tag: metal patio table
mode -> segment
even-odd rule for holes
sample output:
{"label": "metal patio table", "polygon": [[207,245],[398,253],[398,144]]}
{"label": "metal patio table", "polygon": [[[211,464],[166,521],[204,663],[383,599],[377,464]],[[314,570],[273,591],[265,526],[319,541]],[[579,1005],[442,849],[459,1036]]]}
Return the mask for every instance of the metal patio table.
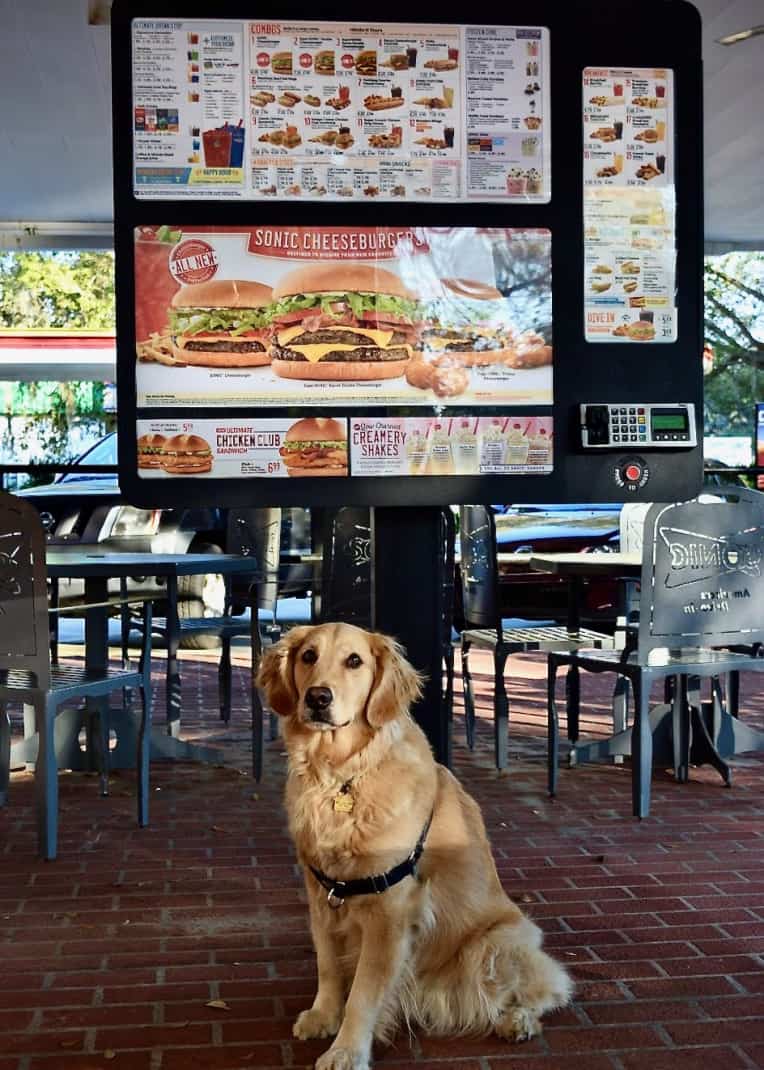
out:
{"label": "metal patio table", "polygon": [[[85,609],[85,659],[87,668],[100,669],[108,664],[108,580],[136,577],[163,578],[167,584],[160,600],[167,600],[167,622],[177,620],[178,577],[214,573],[229,576],[252,574],[255,570],[252,559],[231,554],[169,554],[102,552],[72,546],[49,549],[46,555],[47,574],[52,579],[83,579],[85,586],[85,603],[93,608]],[[180,740],[180,679],[176,672],[168,679],[166,701],[166,725],[155,725],[152,733],[151,760],[180,759],[212,762],[220,759],[216,749]],[[93,756],[81,750],[79,742],[81,716],[78,710],[65,710],[56,720],[56,750],[61,768],[90,769]],[[132,719],[126,711],[117,710],[111,719],[118,740],[108,762],[111,768],[133,767],[136,733]],[[26,735],[27,726],[25,722],[25,739],[12,747],[12,762],[34,762],[38,743],[34,734]],[[178,635],[167,634],[168,658],[177,654]],[[253,629],[258,629],[257,612],[253,605],[251,620]],[[98,703],[90,699],[88,708],[97,711]]]}

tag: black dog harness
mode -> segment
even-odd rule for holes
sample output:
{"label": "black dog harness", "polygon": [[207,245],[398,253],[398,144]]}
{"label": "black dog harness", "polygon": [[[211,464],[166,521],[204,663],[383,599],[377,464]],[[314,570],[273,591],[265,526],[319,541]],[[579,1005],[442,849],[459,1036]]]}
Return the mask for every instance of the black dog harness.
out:
{"label": "black dog harness", "polygon": [[370,894],[379,894],[396,885],[409,876],[415,876],[418,864],[424,849],[425,843],[433,818],[433,813],[431,813],[415,847],[407,859],[383,874],[345,881],[333,880],[316,867],[310,865],[310,869],[316,879],[328,893],[327,901],[333,910],[342,906],[347,898]]}

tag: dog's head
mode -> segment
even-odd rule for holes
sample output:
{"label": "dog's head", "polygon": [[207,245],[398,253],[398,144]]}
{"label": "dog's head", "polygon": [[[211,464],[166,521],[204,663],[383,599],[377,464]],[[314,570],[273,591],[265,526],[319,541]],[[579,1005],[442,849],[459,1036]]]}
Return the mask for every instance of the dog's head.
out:
{"label": "dog's head", "polygon": [[272,709],[309,731],[321,732],[332,731],[363,723],[374,729],[405,713],[411,703],[421,692],[421,678],[414,668],[407,662],[399,645],[387,635],[367,632],[352,625],[338,623],[315,626],[295,627],[278,643],[265,651],[257,679]]}

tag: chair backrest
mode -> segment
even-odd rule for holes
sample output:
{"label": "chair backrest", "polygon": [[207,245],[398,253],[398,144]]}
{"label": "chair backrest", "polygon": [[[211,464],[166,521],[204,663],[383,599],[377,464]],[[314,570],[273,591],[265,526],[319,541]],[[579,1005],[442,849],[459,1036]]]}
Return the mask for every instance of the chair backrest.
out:
{"label": "chair backrest", "polygon": [[280,542],[282,517],[280,508],[232,509],[228,512],[226,545],[229,552],[252,558],[253,566],[252,576],[246,578],[247,586],[254,581],[257,585],[256,605],[260,609],[274,609],[279,591]]}
{"label": "chair backrest", "polygon": [[327,510],[321,526],[320,540],[322,548],[322,558],[319,620],[324,621],[343,621],[367,628],[372,627],[372,522],[369,507],[342,507]]}
{"label": "chair backrest", "polygon": [[712,493],[684,503],[652,505],[645,520],[642,564],[639,639],[640,659],[656,648],[681,649],[759,643],[764,639],[764,494],[735,487],[714,489]]}
{"label": "chair backrest", "polygon": [[466,505],[460,507],[460,569],[463,612],[466,628],[501,628],[498,585],[498,566],[494,515],[489,507],[481,505]]}
{"label": "chair backrest", "polygon": [[650,508],[653,503],[635,502],[629,502],[624,504],[621,510],[619,520],[619,536],[620,552],[641,554],[643,550],[644,528],[645,519]]}
{"label": "chair backrest", "polygon": [[27,670],[36,676],[38,687],[46,691],[50,684],[50,660],[44,531],[34,506],[8,493],[0,492],[0,670]]}

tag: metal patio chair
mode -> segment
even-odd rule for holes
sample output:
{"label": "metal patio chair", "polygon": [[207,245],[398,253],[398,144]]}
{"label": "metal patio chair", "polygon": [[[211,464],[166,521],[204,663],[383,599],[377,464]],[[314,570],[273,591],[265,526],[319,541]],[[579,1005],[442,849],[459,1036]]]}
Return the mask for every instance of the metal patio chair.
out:
{"label": "metal patio chair", "polygon": [[[475,707],[468,653],[473,646],[492,651],[494,667],[494,720],[495,754],[497,769],[505,768],[508,761],[509,702],[505,682],[505,669],[510,654],[560,649],[571,650],[587,645],[600,649],[613,648],[613,638],[609,635],[581,627],[573,632],[568,626],[545,622],[528,622],[518,625],[500,616],[499,581],[495,520],[491,508],[480,504],[460,507],[460,564],[464,627],[461,638],[461,651],[467,739],[471,749],[474,745]],[[569,676],[568,687],[575,691],[579,680],[575,671]],[[571,722],[571,728],[577,736],[577,726]]]}
{"label": "metal patio chair", "polygon": [[[54,724],[57,712],[74,699],[102,697],[125,688],[138,688],[143,701],[138,734],[137,773],[138,781],[137,800],[138,824],[142,827],[148,823],[150,731],[151,727],[151,601],[144,601],[144,637],[140,665],[136,671],[105,669],[98,671],[82,666],[51,666],[44,532],[35,507],[9,494],[0,491],[0,806],[6,802],[10,775],[11,729],[6,704],[17,701],[34,708],[39,750],[34,768],[39,852],[46,860],[57,857],[58,802],[57,766],[54,739]],[[101,794],[108,794],[109,740],[108,708],[101,710],[98,719]]]}
{"label": "metal patio chair", "polygon": [[[701,701],[700,680],[748,671],[764,673],[764,659],[756,656],[764,637],[764,495],[736,488],[714,488],[713,494],[685,503],[651,505],[644,521],[639,619],[630,629],[622,652],[589,650],[549,654],[548,693],[549,713],[548,766],[550,795],[556,794],[558,778],[558,722],[554,683],[560,665],[596,673],[613,672],[629,681],[634,698],[633,725],[610,739],[573,746],[571,765],[631,753],[633,813],[641,819],[649,813],[650,783],[653,756],[674,767],[679,783],[688,780],[690,764],[711,764],[730,785],[732,772],[724,758],[751,750],[764,750],[764,733],[741,723],[716,686],[712,703]],[[673,684],[663,703],[649,710],[651,682],[669,679]]]}

